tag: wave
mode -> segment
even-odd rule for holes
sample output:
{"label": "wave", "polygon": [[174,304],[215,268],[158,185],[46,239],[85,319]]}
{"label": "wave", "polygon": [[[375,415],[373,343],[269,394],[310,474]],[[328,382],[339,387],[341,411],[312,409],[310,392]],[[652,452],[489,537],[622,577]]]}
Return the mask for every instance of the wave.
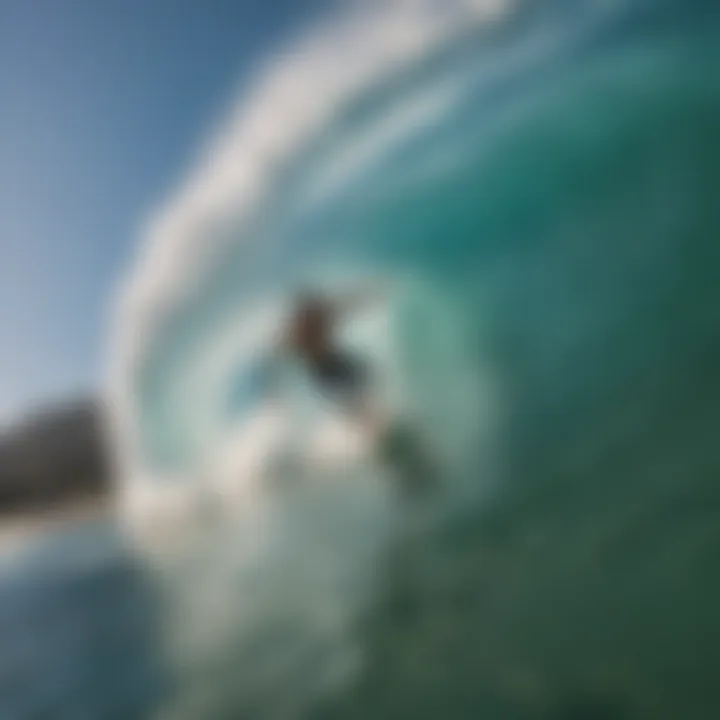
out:
{"label": "wave", "polygon": [[[268,62],[188,179],[151,221],[120,303],[109,383],[122,490],[133,509],[155,508],[189,535],[187,518],[209,512],[212,540],[193,541],[167,579],[174,628],[197,634],[173,654],[204,676],[197,693],[207,691],[215,667],[197,648],[232,657],[249,673],[257,646],[273,649],[242,707],[275,707],[270,677],[294,678],[299,696],[334,666],[353,673],[362,656],[352,624],[371,606],[382,584],[378,577],[408,515],[391,498],[383,469],[371,461],[372,452],[293,376],[293,403],[275,404],[263,393],[262,356],[278,331],[289,295],[307,285],[337,292],[380,278],[388,291],[383,300],[347,327],[343,341],[368,357],[386,383],[382,393],[426,430],[443,469],[447,505],[469,512],[496,487],[501,498],[524,484],[544,493],[532,481],[555,446],[573,458],[587,448],[572,439],[580,409],[607,396],[684,334],[672,320],[659,324],[654,314],[675,291],[704,317],[690,290],[673,282],[668,268],[685,257],[678,241],[700,216],[716,226],[698,172],[711,162],[691,139],[712,121],[717,94],[710,77],[695,72],[698,52],[716,69],[712,35],[703,41],[694,15],[672,2],[433,3],[399,2],[364,5],[312,32]],[[299,666],[317,668],[310,684]]]}
{"label": "wave", "polygon": [[[267,327],[273,314],[271,295],[282,271],[267,269],[265,259],[270,252],[293,254],[289,238],[268,238],[259,216],[264,212],[292,216],[288,208],[278,210],[277,198],[293,164],[296,174],[310,175],[303,157],[316,139],[339,127],[342,110],[394,76],[401,75],[472,26],[485,23],[509,12],[508,5],[485,1],[446,3],[389,3],[360,8],[311,33],[264,65],[252,91],[242,98],[223,130],[213,139],[195,171],[148,224],[136,266],[122,293],[112,354],[110,393],[123,476],[146,478],[154,472],[147,456],[162,454],[146,448],[148,444],[174,445],[164,455],[177,454],[174,473],[190,467],[189,451],[181,458],[180,444],[187,450],[189,439],[166,438],[181,406],[158,407],[176,400],[165,397],[170,376],[184,373],[182,384],[190,392],[194,375],[202,375],[201,397],[177,398],[193,411],[193,434],[212,419],[202,417],[207,398],[226,389],[212,386],[229,367],[242,363],[241,353],[246,351],[248,326]],[[320,203],[323,192],[334,191],[355,172],[420,127],[436,122],[433,116],[443,113],[457,91],[445,80],[429,90],[420,89],[370,126],[343,138],[320,166],[313,169],[311,188],[304,180],[304,204]],[[231,255],[234,278],[225,277],[224,295],[236,294],[245,298],[207,298],[207,290]],[[214,328],[207,340],[212,313],[225,316],[226,328]],[[189,355],[203,342],[205,356],[188,369]],[[258,284],[262,287],[264,310],[246,299],[258,294]],[[231,310],[219,306],[233,303]]]}
{"label": "wave", "polygon": [[[481,102],[491,105],[492,94],[517,83],[539,64],[551,63],[608,14],[606,3],[590,3],[569,22],[554,7],[541,14],[508,3],[462,0],[450,3],[402,2],[365,5],[309,34],[265,64],[252,89],[241,100],[188,179],[151,220],[145,232],[136,267],[122,292],[111,354],[110,394],[121,475],[133,479],[197,474],[204,445],[223,431],[220,407],[228,390],[227,375],[236,376],[251,350],[244,336],[278,322],[280,296],[310,273],[315,279],[337,272],[329,266],[362,267],[367,275],[386,271],[389,258],[378,237],[360,237],[360,227],[347,222],[330,230],[327,219],[348,206],[408,195],[414,185],[428,185],[459,172],[478,140],[458,131],[458,115]],[[412,273],[413,258],[401,261],[400,276]],[[495,108],[487,133],[500,122]],[[397,158],[409,160],[398,173]]]}

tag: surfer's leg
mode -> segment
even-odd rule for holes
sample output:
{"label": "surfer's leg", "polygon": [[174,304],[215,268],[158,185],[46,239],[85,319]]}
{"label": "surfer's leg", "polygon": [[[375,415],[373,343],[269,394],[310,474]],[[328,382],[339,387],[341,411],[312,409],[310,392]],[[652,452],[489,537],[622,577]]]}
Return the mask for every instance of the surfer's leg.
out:
{"label": "surfer's leg", "polygon": [[432,454],[420,430],[411,423],[400,421],[396,421],[386,425],[377,443],[379,456],[395,477],[398,488],[403,497],[408,498],[424,497],[438,486],[439,479],[436,464],[432,460]]}

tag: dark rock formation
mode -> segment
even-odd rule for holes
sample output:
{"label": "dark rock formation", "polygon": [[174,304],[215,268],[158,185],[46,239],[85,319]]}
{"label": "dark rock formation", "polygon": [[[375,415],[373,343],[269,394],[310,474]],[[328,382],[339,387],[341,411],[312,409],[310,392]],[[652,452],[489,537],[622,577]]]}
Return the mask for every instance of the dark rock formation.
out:
{"label": "dark rock formation", "polygon": [[36,413],[23,422],[0,434],[0,513],[39,509],[94,495],[105,494],[108,489],[109,478],[107,455],[102,425],[102,412],[98,402],[91,400],[83,400]]}

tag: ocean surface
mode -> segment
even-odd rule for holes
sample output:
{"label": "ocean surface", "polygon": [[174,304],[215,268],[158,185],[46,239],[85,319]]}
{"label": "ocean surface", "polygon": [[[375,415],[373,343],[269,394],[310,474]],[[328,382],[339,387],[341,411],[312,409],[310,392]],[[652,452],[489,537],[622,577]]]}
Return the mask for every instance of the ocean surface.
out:
{"label": "ocean surface", "polygon": [[[279,55],[264,70],[184,188],[159,211],[126,288],[113,341],[112,419],[119,465],[121,506],[117,522],[76,525],[40,538],[0,563],[0,718],[252,718],[487,718],[491,720],[701,720],[720,716],[720,442],[720,11],[715,2],[617,0],[589,2],[381,4],[298,40],[305,53]],[[291,398],[270,403],[259,366],[289,294],[311,285],[337,292],[380,280],[384,298],[349,326],[344,341],[369,360],[383,380],[383,398],[421,427],[437,461],[439,488],[433,497],[411,503],[394,493],[393,478],[290,370]]]}

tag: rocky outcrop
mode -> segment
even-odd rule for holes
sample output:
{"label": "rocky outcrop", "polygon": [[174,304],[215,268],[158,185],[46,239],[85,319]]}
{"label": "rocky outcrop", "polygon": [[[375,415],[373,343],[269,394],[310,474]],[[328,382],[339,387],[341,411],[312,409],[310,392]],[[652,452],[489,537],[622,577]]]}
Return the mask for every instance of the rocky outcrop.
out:
{"label": "rocky outcrop", "polygon": [[84,400],[36,413],[23,422],[0,434],[0,513],[38,509],[89,496],[106,494],[109,482],[108,460],[102,425],[102,413],[99,403],[93,400]]}

